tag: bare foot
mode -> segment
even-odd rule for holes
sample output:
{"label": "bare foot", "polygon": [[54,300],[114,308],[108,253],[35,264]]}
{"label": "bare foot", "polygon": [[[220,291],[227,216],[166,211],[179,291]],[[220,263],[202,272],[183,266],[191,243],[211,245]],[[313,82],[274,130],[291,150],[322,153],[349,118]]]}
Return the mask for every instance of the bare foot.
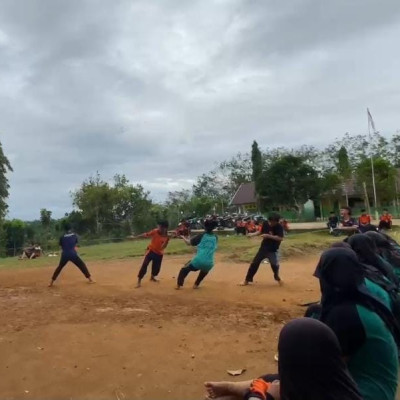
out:
{"label": "bare foot", "polygon": [[88,280],[88,284],[93,284],[97,282],[92,279],[90,277]]}
{"label": "bare foot", "polygon": [[239,286],[248,286],[250,283],[251,282],[245,281],[241,283],[240,282]]}
{"label": "bare foot", "polygon": [[151,282],[159,283],[159,281],[156,277],[152,276],[150,279]]}
{"label": "bare foot", "polygon": [[181,288],[181,286],[177,285],[175,288],[175,290],[180,290]]}
{"label": "bare foot", "polygon": [[199,285],[194,284],[193,287],[193,289],[199,289]]}
{"label": "bare foot", "polygon": [[136,288],[140,288],[141,286],[141,281],[140,280],[136,283],[138,284],[134,287]]}
{"label": "bare foot", "polygon": [[51,280],[48,286],[49,287],[53,287],[54,286],[54,282],[55,281]]}
{"label": "bare foot", "polygon": [[204,384],[207,392],[208,398],[215,399],[221,397],[233,395],[231,382],[207,382]]}
{"label": "bare foot", "polygon": [[249,381],[231,382],[206,382],[205,386],[207,393],[207,398],[211,399],[226,400],[230,400],[235,399],[242,400],[250,386],[252,381],[250,379]]}

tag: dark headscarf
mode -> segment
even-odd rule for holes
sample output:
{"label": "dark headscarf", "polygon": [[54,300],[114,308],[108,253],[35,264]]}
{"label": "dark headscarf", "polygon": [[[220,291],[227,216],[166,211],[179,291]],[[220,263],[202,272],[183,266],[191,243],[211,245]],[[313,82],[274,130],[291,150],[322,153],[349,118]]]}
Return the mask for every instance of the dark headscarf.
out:
{"label": "dark headscarf", "polygon": [[279,371],[281,400],[362,400],[361,396],[342,359],[340,346],[338,340],[332,330],[327,326],[316,320],[308,318],[301,318],[290,321],[281,331],[278,345],[279,357]]}
{"label": "dark headscarf", "polygon": [[340,242],[336,242],[332,243],[330,247],[333,248],[346,248],[351,249],[351,246],[346,242],[342,241]]}
{"label": "dark headscarf", "polygon": [[342,248],[334,248],[324,252],[321,257],[314,275],[318,277],[320,281],[321,291],[322,295],[321,300],[322,309],[321,316],[321,321],[326,321],[331,310],[336,306],[344,303],[348,303],[363,306],[375,313],[380,317],[392,333],[394,338],[399,345],[400,343],[400,327],[392,313],[382,301],[370,293],[364,284],[365,272],[364,266],[358,260],[357,255],[353,250]]}
{"label": "dark headscarf", "polygon": [[395,274],[391,265],[380,257],[379,257],[377,248],[374,241],[370,237],[365,234],[358,234],[352,236],[347,239],[347,242],[352,248],[356,253],[360,262],[369,265],[371,265],[377,269],[386,277],[397,286],[399,285],[399,280]]}
{"label": "dark headscarf", "polygon": [[369,237],[375,244],[377,248],[390,248],[391,246],[390,242],[380,233],[378,232],[366,232],[365,235]]}
{"label": "dark headscarf", "polygon": [[397,243],[391,237],[386,237],[382,234],[377,232],[368,232],[364,234],[371,238],[371,239],[375,244],[379,253],[392,267],[396,269],[400,269],[400,256],[395,246]]}

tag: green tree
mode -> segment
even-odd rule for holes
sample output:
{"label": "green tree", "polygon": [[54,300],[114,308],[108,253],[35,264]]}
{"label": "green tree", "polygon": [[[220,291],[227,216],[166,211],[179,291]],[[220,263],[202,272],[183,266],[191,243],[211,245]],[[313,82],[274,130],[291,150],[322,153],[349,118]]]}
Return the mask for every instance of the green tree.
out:
{"label": "green tree", "polygon": [[400,168],[400,135],[398,132],[396,135],[392,136],[388,146],[389,147],[388,156],[389,161],[391,162],[394,167],[399,168]]}
{"label": "green tree", "polygon": [[298,157],[291,155],[285,155],[272,163],[262,174],[262,184],[260,194],[263,198],[266,205],[276,207],[283,206],[293,208],[299,213],[303,211],[303,206],[308,199],[317,199],[321,192],[321,181],[317,171],[312,166],[308,165],[302,157]]}
{"label": "green tree", "polygon": [[36,233],[34,228],[31,223],[27,223],[25,226],[25,234],[26,238],[28,241],[33,242],[35,239],[35,233]]}
{"label": "green tree", "polygon": [[[397,170],[389,161],[379,157],[373,158],[374,166],[374,170],[377,198],[377,204],[378,208],[382,204],[389,204],[395,197],[395,183],[397,175]],[[369,197],[373,198],[372,172],[370,159],[364,159],[358,164],[356,171],[357,180],[360,185],[365,181]]]}
{"label": "green tree", "polygon": [[92,233],[100,234],[108,228],[113,222],[113,204],[114,194],[108,183],[102,180],[98,172],[94,177],[90,177],[88,180],[83,182],[80,188],[72,194],[73,200],[73,205],[82,213],[82,217],[86,220],[89,228]]}
{"label": "green tree", "polygon": [[251,154],[252,168],[252,179],[255,184],[256,191],[257,193],[259,192],[260,184],[260,178],[262,173],[263,167],[263,161],[262,154],[260,150],[256,141],[253,141]]}
{"label": "green tree", "polygon": [[344,146],[341,146],[337,154],[337,169],[339,176],[343,178],[343,180],[349,179],[351,176],[352,172],[350,163],[347,150]]}
{"label": "green tree", "polygon": [[16,219],[11,220],[13,221],[7,221],[4,223],[4,227],[6,235],[6,241],[7,255],[15,256],[23,247],[25,240],[25,224],[22,220]]}
{"label": "green tree", "polygon": [[48,210],[44,209],[41,209],[40,212],[40,221],[41,223],[43,228],[47,231],[49,230],[51,223],[52,219],[51,218],[52,212]]}
{"label": "green tree", "polygon": [[150,213],[152,203],[149,197],[149,193],[140,185],[133,186],[125,176],[125,175],[114,175],[114,192],[113,209],[115,222],[123,227],[124,234],[132,232],[132,229],[141,230],[148,229],[153,220]]}
{"label": "green tree", "polygon": [[1,142],[0,143],[0,221],[5,217],[8,207],[6,201],[9,195],[9,185],[7,177],[7,172],[11,172],[13,171],[10,163],[8,159],[4,154]]}
{"label": "green tree", "polygon": [[[234,157],[222,162],[215,168],[209,172],[201,175],[193,186],[192,191],[193,197],[201,198],[202,202],[195,202],[196,205],[191,204],[190,207],[195,210],[194,213],[200,213],[200,210],[208,209],[208,213],[215,208],[217,212],[223,213],[228,206],[230,201],[240,185],[240,184],[252,181],[252,164],[249,154],[238,153]],[[213,204],[209,209],[208,204]]]}

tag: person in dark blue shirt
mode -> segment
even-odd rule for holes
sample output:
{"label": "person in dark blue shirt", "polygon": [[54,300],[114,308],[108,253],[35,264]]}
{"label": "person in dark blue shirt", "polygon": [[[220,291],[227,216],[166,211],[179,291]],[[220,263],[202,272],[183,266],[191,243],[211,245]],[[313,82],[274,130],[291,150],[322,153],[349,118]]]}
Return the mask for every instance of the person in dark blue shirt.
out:
{"label": "person in dark blue shirt", "polygon": [[76,265],[88,280],[89,283],[94,283],[86,265],[77,253],[76,248],[78,243],[78,239],[76,234],[72,232],[71,226],[68,223],[65,227],[66,232],[60,239],[59,244],[62,249],[62,252],[59,264],[54,273],[50,282],[49,287],[52,287],[57,278],[66,264],[70,261]]}

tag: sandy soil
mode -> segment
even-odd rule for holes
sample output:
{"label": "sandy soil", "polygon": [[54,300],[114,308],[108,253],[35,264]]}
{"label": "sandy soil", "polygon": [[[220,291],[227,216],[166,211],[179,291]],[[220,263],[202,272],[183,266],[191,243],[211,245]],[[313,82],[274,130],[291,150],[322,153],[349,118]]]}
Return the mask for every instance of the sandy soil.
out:
{"label": "sandy soil", "polygon": [[175,277],[187,257],[166,257],[160,276],[161,282],[157,284],[145,280],[142,289],[133,289],[141,259],[136,259],[88,265],[97,283],[89,286],[74,265],[68,265],[54,288],[46,288],[53,269],[45,268],[0,271],[0,399],[203,399],[203,381],[229,379],[226,370],[246,368],[245,374],[235,379],[248,379],[264,373],[275,372],[277,367],[273,357],[276,352],[277,336],[284,322],[303,313],[304,309],[297,304],[318,299],[318,282],[311,276],[316,264],[316,257],[283,261],[281,275],[286,285],[279,287],[274,281],[268,264],[262,264],[254,286],[244,288],[236,286],[245,276],[247,265],[219,261],[213,271],[205,280],[201,289],[196,291],[191,289],[195,274],[189,275],[184,289],[180,292],[174,291]]}

